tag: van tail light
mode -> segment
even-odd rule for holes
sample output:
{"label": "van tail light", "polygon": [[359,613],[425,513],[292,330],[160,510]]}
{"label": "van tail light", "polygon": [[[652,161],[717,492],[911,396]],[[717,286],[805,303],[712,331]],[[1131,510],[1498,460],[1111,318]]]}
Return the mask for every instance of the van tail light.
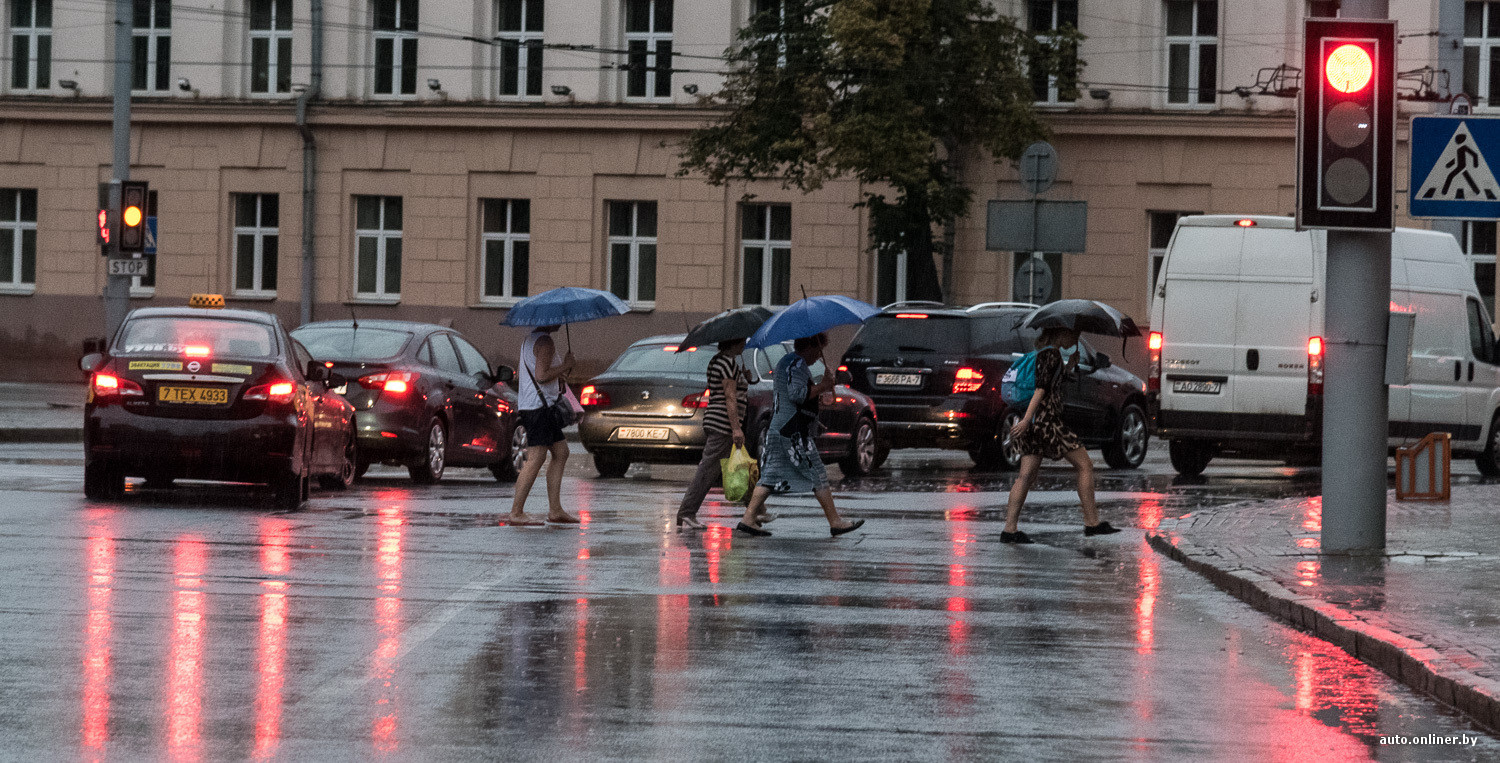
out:
{"label": "van tail light", "polygon": [[587,385],[581,389],[579,400],[581,406],[586,407],[604,407],[611,405],[611,400],[607,394],[593,385]]}
{"label": "van tail light", "polygon": [[243,399],[253,401],[261,401],[279,403],[286,403],[291,401],[295,395],[296,385],[289,381],[277,381],[269,384],[258,385],[247,390],[244,394]]}
{"label": "van tail light", "polygon": [[978,369],[970,367],[962,367],[957,369],[952,387],[952,394],[969,393],[978,391],[984,382],[984,373]]}
{"label": "van tail light", "polygon": [[1148,392],[1161,392],[1163,334],[1159,332],[1153,331],[1148,334],[1149,369],[1147,383]]}
{"label": "van tail light", "polygon": [[1313,336],[1308,340],[1308,395],[1323,395],[1323,371],[1324,345],[1322,337]]}
{"label": "van tail light", "polygon": [[125,397],[144,397],[144,391],[138,383],[127,379],[122,379],[113,374],[105,372],[94,373],[91,383],[94,400],[97,404],[117,401]]}
{"label": "van tail light", "polygon": [[703,392],[686,396],[681,403],[684,408],[689,409],[708,408],[710,397],[710,390],[706,388]]}
{"label": "van tail light", "polygon": [[410,391],[418,378],[418,374],[411,372],[390,371],[371,374],[359,378],[359,383],[367,389],[377,389],[395,395],[404,395]]}

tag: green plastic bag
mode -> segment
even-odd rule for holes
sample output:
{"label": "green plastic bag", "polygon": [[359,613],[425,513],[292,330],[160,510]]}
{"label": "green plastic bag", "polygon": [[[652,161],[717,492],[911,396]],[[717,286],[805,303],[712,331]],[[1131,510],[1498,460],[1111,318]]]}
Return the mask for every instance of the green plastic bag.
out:
{"label": "green plastic bag", "polygon": [[757,465],[755,461],[743,446],[734,446],[729,457],[720,460],[725,500],[732,502],[742,501],[748,496],[756,478],[752,473]]}

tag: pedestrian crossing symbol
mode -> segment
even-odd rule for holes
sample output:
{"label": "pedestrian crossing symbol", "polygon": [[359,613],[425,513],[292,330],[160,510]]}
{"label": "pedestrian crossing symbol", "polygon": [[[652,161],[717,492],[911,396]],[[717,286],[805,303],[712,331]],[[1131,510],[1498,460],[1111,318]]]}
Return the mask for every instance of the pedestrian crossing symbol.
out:
{"label": "pedestrian crossing symbol", "polygon": [[1415,117],[1412,122],[1410,196],[1410,216],[1417,217],[1474,219],[1492,219],[1500,217],[1500,185],[1486,157],[1500,158],[1500,119],[1459,115],[1459,117]]}

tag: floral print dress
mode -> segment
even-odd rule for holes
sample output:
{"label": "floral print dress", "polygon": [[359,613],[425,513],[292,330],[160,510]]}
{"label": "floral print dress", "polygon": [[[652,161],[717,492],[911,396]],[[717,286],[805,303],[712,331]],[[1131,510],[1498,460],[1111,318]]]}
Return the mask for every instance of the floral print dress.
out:
{"label": "floral print dress", "polygon": [[1022,455],[1035,455],[1054,460],[1062,459],[1068,453],[1083,446],[1079,437],[1065,426],[1062,417],[1063,409],[1062,388],[1067,376],[1060,353],[1056,347],[1048,347],[1039,351],[1036,360],[1035,372],[1036,388],[1044,393],[1030,426],[1015,441],[1017,449]]}

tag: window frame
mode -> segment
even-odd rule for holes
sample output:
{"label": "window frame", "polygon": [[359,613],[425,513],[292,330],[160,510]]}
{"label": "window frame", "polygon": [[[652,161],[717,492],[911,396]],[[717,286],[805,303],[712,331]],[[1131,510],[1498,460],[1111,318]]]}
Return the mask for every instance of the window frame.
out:
{"label": "window frame", "polygon": [[[1046,42],[1051,35],[1060,29],[1061,5],[1065,2],[1071,2],[1073,6],[1073,27],[1077,29],[1078,7],[1078,0],[1040,0],[1048,3],[1051,13],[1049,25],[1046,29],[1029,28],[1029,30],[1039,42]],[[1032,101],[1036,106],[1071,106],[1077,104],[1079,98],[1061,99],[1057,75],[1048,75],[1047,98]],[[1027,24],[1031,28],[1033,19],[1028,13]],[[1028,11],[1033,3],[1038,0],[1028,0]],[[1077,51],[1075,47],[1073,54],[1076,61]],[[1032,79],[1034,94],[1036,81]]]}
{"label": "window frame", "polygon": [[[0,282],[0,294],[19,295],[35,294],[39,241],[37,219],[39,215],[40,195],[39,189],[29,188],[0,188],[0,192],[14,194],[14,207],[10,210],[0,210],[0,229],[11,233],[11,246],[8,252],[0,251],[0,258],[8,258],[11,272],[10,280]],[[25,240],[29,231],[31,243],[30,261],[31,281],[24,281],[24,275],[27,269]],[[31,195],[31,219],[25,219],[24,213],[28,207],[25,201],[26,193]],[[13,216],[11,220],[4,219]]]}
{"label": "window frame", "polygon": [[[874,301],[881,306],[907,301],[909,297],[909,279],[910,255],[905,249],[894,253],[877,251],[873,253],[874,259]],[[885,268],[883,258],[893,258],[894,278],[895,282],[892,286],[892,293],[893,299],[886,301],[881,295],[881,291],[884,284],[882,273]]]}
{"label": "window frame", "polygon": [[[11,57],[12,67],[7,89],[13,92],[37,92],[50,90],[52,86],[51,72],[52,68],[53,17],[54,9],[52,0],[28,0],[30,4],[30,16],[28,25],[14,25],[15,6],[8,8],[10,12],[6,32],[6,38],[9,44],[8,52]],[[23,60],[17,54],[17,41],[22,38],[27,39],[27,53]],[[46,13],[46,26],[38,23],[41,16],[39,5],[45,3],[48,7]],[[39,51],[45,38],[47,51],[44,62]],[[24,74],[24,84],[17,84],[17,74]]]}
{"label": "window frame", "polygon": [[[1497,251],[1500,251],[1500,225],[1493,221],[1464,221],[1460,239],[1460,246],[1474,276],[1476,285],[1481,295],[1481,303],[1485,305],[1492,319],[1496,314],[1496,285],[1493,273],[1488,283],[1488,293],[1477,272],[1481,265],[1488,265],[1493,271],[1497,266]],[[1479,234],[1475,232],[1477,225],[1489,226],[1488,231]],[[1475,246],[1482,241],[1482,246]]]}
{"label": "window frame", "polygon": [[[1163,55],[1164,107],[1171,109],[1202,110],[1217,108],[1219,99],[1217,91],[1221,73],[1219,58],[1222,46],[1219,42],[1219,14],[1221,10],[1219,0],[1163,0]],[[1174,103],[1172,89],[1172,49],[1186,45],[1188,52],[1187,101]],[[1192,6],[1191,35],[1174,35],[1169,32],[1170,6],[1174,3],[1186,3]],[[1201,80],[1205,46],[1213,46],[1214,81],[1209,91],[1212,98],[1206,102],[1201,100],[1203,89]],[[1213,3],[1214,15],[1214,33],[1210,35],[1201,34],[1200,30],[1202,25],[1200,11],[1209,3]]]}
{"label": "window frame", "polygon": [[[669,102],[673,99],[672,84],[672,61],[675,56],[675,0],[622,0],[621,30],[623,34],[626,62],[622,74],[624,78],[623,88],[624,100],[630,102]],[[631,62],[636,55],[627,51],[635,42],[644,43],[645,51],[641,56],[644,68],[645,86],[643,95],[631,95],[631,82],[634,66]],[[630,5],[636,2],[646,3],[648,31],[629,31]],[[658,8],[662,5],[667,6],[666,17],[669,27],[665,32],[658,29]],[[663,42],[666,46],[666,72],[665,88],[661,87],[661,52]]]}
{"label": "window frame", "polygon": [[[1493,112],[1500,111],[1500,75],[1496,68],[1500,61],[1496,56],[1500,48],[1500,18],[1492,19],[1500,10],[1500,3],[1488,1],[1478,2],[1471,0],[1464,3],[1465,13],[1465,28],[1462,40],[1463,60],[1461,67],[1461,80],[1462,90],[1473,95],[1475,111]],[[1478,25],[1479,36],[1471,35],[1469,25],[1469,9],[1479,8]],[[1474,68],[1471,82],[1470,57],[1472,51]]]}
{"label": "window frame", "polygon": [[[136,13],[135,6],[146,5],[149,22],[145,27],[135,23],[132,33],[132,51],[137,41],[144,39],[146,47],[144,67],[144,87],[135,87],[134,67],[132,73],[132,93],[171,93],[171,0],[134,0],[132,11]],[[167,10],[165,25],[161,23],[158,11],[164,5]]]}
{"label": "window frame", "polygon": [[[255,28],[255,12],[251,9],[247,23],[250,57],[248,93],[255,98],[267,98],[283,96],[291,91],[291,75],[293,55],[293,23],[295,16],[292,1],[285,2],[288,12],[284,27],[278,10],[281,3],[276,0],[250,0],[251,7],[258,2],[265,2],[269,7],[269,27],[262,29]],[[266,90],[255,90],[256,70],[254,48],[257,40],[265,40],[267,48]],[[282,55],[284,48],[285,60]]]}
{"label": "window frame", "polygon": [[[1146,272],[1147,284],[1147,306],[1151,304],[1155,297],[1160,267],[1170,246],[1170,242],[1177,223],[1182,217],[1205,214],[1203,211],[1192,211],[1147,209],[1147,267]],[[1154,246],[1154,227],[1159,215],[1172,215],[1172,230],[1167,233],[1166,243],[1160,247]]]}
{"label": "window frame", "polygon": [[[269,289],[265,288],[265,240],[267,236],[277,237],[277,265],[274,269],[278,280],[280,275],[279,193],[232,193],[231,213],[234,217],[231,229],[231,293],[237,297],[257,299],[274,299],[277,295],[277,285],[274,278]],[[240,259],[244,254],[239,248],[241,236],[252,236],[252,276],[253,288],[240,288],[238,280]],[[238,199],[247,196],[254,197],[256,207],[254,225],[240,225],[238,218]],[[275,206],[277,225],[265,226],[265,203],[268,196]]]}
{"label": "window frame", "polygon": [[[746,306],[757,305],[772,307],[786,306],[791,302],[790,285],[791,261],[793,254],[792,237],[791,204],[781,203],[746,203],[741,205],[740,258],[740,288],[741,304]],[[748,300],[749,253],[750,249],[758,249],[760,253],[760,280],[759,299],[755,301]],[[786,250],[785,271],[786,294],[783,301],[775,301],[776,251],[780,249]],[[787,237],[783,239],[773,238],[773,214],[776,209],[787,209]],[[763,233],[761,238],[751,238],[746,228],[747,216],[753,213],[760,217],[759,224]]]}
{"label": "window frame", "polygon": [[[353,274],[352,291],[356,302],[397,303],[401,300],[400,283],[404,266],[404,197],[380,195],[355,195],[354,200],[354,222],[355,226]],[[360,265],[360,243],[366,239],[373,239],[376,245],[375,256],[375,291],[365,292],[360,291],[359,277]],[[389,291],[385,282],[389,261],[388,244],[393,239],[403,243],[397,256],[403,259],[398,265],[396,292]],[[358,205],[361,199],[375,199],[378,207],[378,228],[359,228]],[[397,223],[403,227],[387,228],[388,201],[393,199],[400,200],[402,220]]]}
{"label": "window frame", "polygon": [[[481,198],[480,203],[479,278],[479,302],[484,305],[511,306],[528,296],[530,292],[530,199],[508,198]],[[489,272],[489,260],[488,251],[490,243],[499,243],[503,245],[501,287],[502,293],[498,295],[488,294]],[[527,258],[525,293],[517,294],[515,280],[515,247],[516,243],[526,243]],[[503,204],[505,219],[504,231],[488,231],[487,216],[490,212],[491,204]],[[516,230],[516,202],[524,202],[526,206],[526,223],[524,233]]]}
{"label": "window frame", "polygon": [[[496,0],[495,64],[494,69],[496,80],[495,89],[496,97],[503,100],[520,101],[539,101],[544,97],[545,51],[545,0]],[[516,51],[516,93],[505,93],[506,69],[505,57],[507,46],[513,46]],[[519,29],[504,29],[506,3],[518,3],[520,7]],[[533,30],[533,16],[540,17]],[[536,87],[534,93],[530,86],[534,77]],[[533,74],[533,62],[536,70]]]}
{"label": "window frame", "polygon": [[[653,293],[649,299],[642,299],[640,293],[641,254],[640,247],[647,245],[653,247],[653,271],[657,269],[660,255],[659,236],[660,208],[658,202],[647,200],[618,200],[607,202],[606,224],[613,228],[614,215],[622,208],[630,209],[630,234],[624,235],[609,233],[606,238],[605,266],[607,290],[619,296],[634,310],[654,310],[659,285],[653,273]],[[615,273],[613,263],[613,252],[616,245],[629,245],[628,259],[629,271],[626,275],[626,295],[620,295],[614,288]],[[656,218],[653,226],[657,231],[656,235],[645,236],[640,234],[641,209],[649,204]]]}
{"label": "window frame", "polygon": [[[372,99],[408,100],[417,98],[417,77],[419,49],[417,29],[420,22],[420,0],[370,0],[371,16],[371,42],[370,57],[371,75],[369,92]],[[390,42],[392,48],[390,68],[390,92],[382,92],[378,90],[380,79],[379,49],[382,42]],[[386,29],[378,26],[382,17],[377,8],[381,2],[390,2],[394,10],[392,28]],[[403,63],[410,47],[411,69],[411,90],[406,92],[407,70]],[[409,25],[403,13],[408,2],[416,18],[411,20]]]}

